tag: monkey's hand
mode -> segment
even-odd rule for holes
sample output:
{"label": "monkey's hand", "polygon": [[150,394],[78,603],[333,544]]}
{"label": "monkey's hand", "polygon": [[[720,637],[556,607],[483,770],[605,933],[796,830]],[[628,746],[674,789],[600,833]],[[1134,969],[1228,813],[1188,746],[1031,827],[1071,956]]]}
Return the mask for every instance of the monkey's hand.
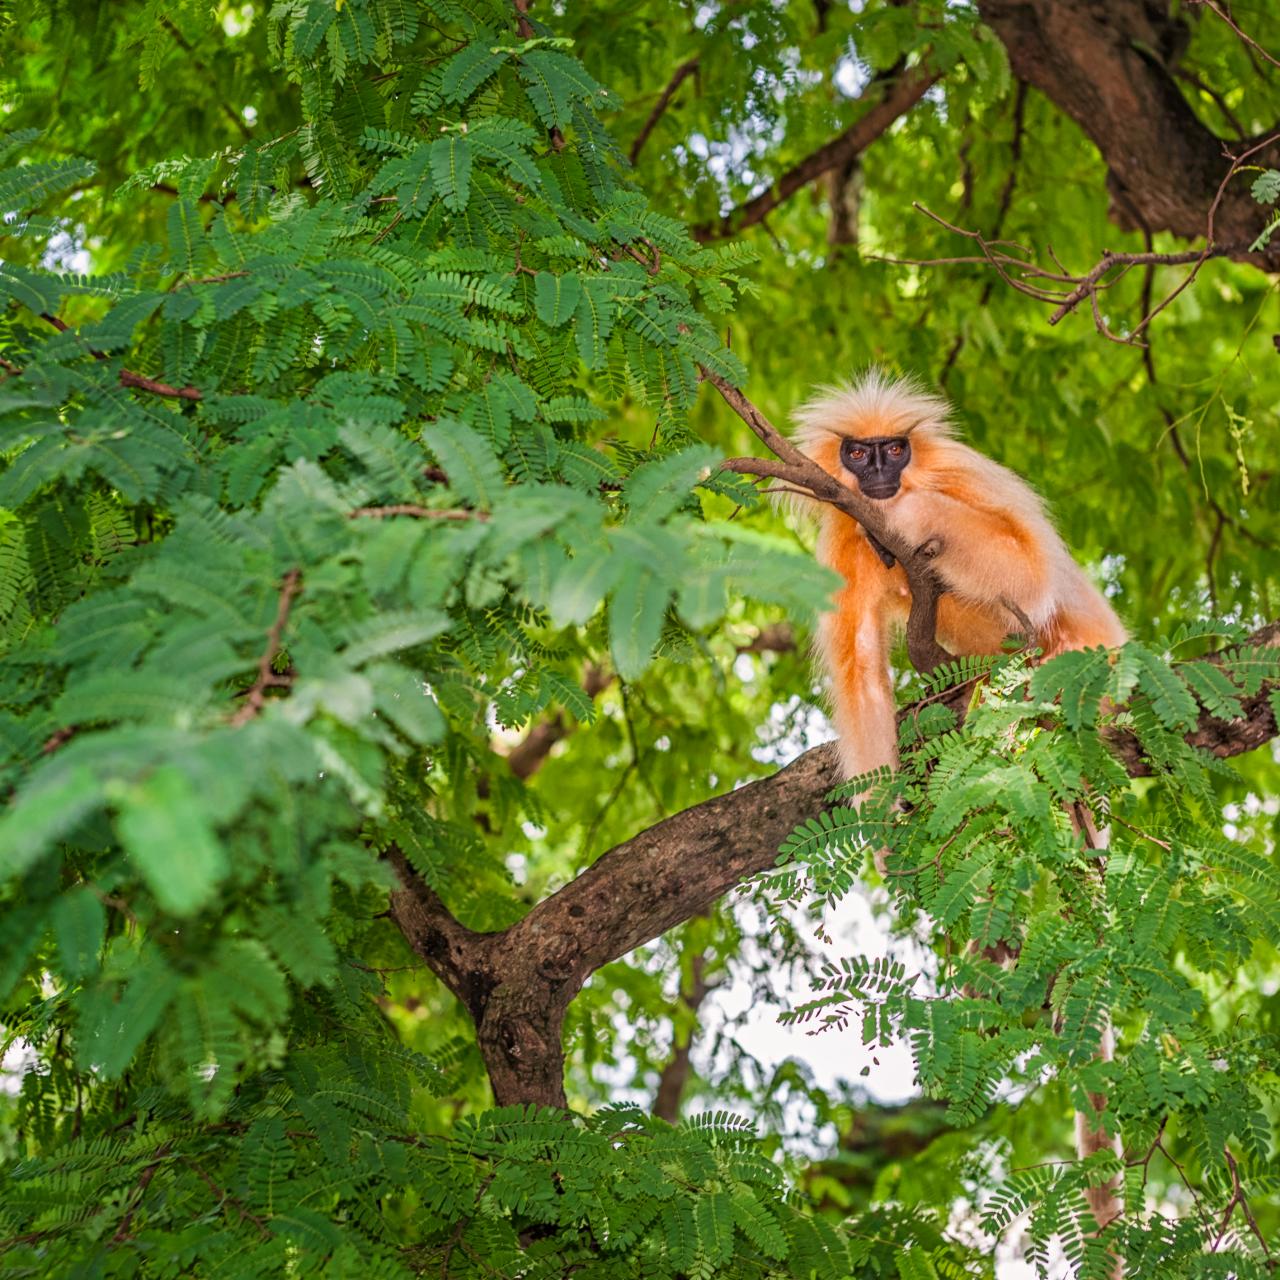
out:
{"label": "monkey's hand", "polygon": [[873,549],[887,569],[893,569],[897,562],[895,556],[884,547],[865,527],[863,531]]}

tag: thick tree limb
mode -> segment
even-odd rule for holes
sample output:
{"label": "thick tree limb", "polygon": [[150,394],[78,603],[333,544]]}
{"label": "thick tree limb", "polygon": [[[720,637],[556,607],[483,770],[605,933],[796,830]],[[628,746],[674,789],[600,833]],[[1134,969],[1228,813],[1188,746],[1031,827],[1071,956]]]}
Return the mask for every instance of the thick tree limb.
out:
{"label": "thick tree limb", "polygon": [[883,91],[883,96],[863,115],[845,130],[790,169],[765,191],[714,221],[693,226],[691,230],[695,239],[705,242],[728,237],[758,223],[797,191],[828,172],[846,166],[918,102],[941,76],[922,67],[914,67],[888,82],[875,82],[875,92]]}
{"label": "thick tree limb", "polygon": [[[1224,158],[1224,142],[1199,120],[1176,84],[1176,67],[1189,39],[1188,28],[1175,7],[1156,0],[979,0],[979,13],[1005,45],[1014,74],[1040,90],[1087,133],[1108,165],[1113,220],[1126,230],[1166,231],[1195,240],[1205,235],[1208,212],[1231,161]],[[1213,241],[1238,246],[1232,255],[1275,268],[1280,261],[1280,241],[1259,255],[1247,250],[1265,223],[1265,211],[1252,199],[1246,183],[1232,182],[1219,202]],[[1271,141],[1254,160],[1264,166],[1280,161],[1280,143]]]}
{"label": "thick tree limb", "polygon": [[[777,864],[779,846],[794,828],[823,808],[827,794],[844,780],[834,743],[812,748],[779,772],[681,811],[609,850],[586,870],[504,932],[483,935],[464,928],[394,849],[389,855],[404,887],[392,895],[392,915],[409,943],[471,1012],[498,1103],[565,1104],[560,1027],[569,1002],[593,972],[708,908],[731,889]],[[1245,701],[1245,716],[1228,722],[1205,716],[1187,740],[1224,758],[1252,750],[1280,734],[1265,692]],[[1120,733],[1111,740],[1118,756],[1136,777],[1151,772],[1133,740]],[[1257,631],[1246,643],[1258,646],[1280,643],[1279,620]],[[904,718],[919,709],[911,706],[900,713]]]}

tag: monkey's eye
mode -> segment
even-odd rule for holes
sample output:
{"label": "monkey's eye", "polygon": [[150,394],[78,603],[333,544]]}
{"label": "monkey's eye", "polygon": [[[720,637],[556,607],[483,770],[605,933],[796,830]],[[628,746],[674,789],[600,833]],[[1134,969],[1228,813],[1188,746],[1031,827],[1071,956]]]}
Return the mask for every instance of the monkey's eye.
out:
{"label": "monkey's eye", "polygon": [[855,448],[850,451],[851,458],[856,461],[860,461],[864,459],[866,455],[865,449],[861,448]]}
{"label": "monkey's eye", "polygon": [[890,456],[895,458],[900,457],[903,453],[903,446],[900,444],[892,444],[888,446],[888,452]]}

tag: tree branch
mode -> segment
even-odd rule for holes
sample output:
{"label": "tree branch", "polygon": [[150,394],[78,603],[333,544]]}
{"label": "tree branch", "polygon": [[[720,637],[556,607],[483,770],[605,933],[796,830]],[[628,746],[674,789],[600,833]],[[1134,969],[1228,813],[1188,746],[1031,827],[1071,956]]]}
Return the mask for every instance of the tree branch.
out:
{"label": "tree branch", "polygon": [[[615,846],[567,885],[537,904],[523,919],[500,933],[478,934],[462,926],[394,848],[387,854],[403,885],[392,896],[392,915],[412,948],[470,1010],[498,1103],[564,1104],[560,1029],[565,1009],[591,973],[707,909],[732,888],[778,864],[780,845],[797,826],[823,809],[828,793],[844,781],[835,744],[827,743],[811,749],[778,772],[692,806]],[[1245,716],[1227,722],[1204,715],[1186,740],[1224,758],[1252,750],[1280,734],[1265,691],[1244,700]],[[1134,777],[1152,773],[1131,734],[1110,734],[1111,747]],[[1279,620],[1259,630],[1245,643],[1259,647],[1280,643]],[[917,714],[923,702],[901,710],[899,720]]]}
{"label": "tree branch", "polygon": [[[1191,34],[1175,6],[1130,0],[978,0],[979,13],[1006,47],[1013,73],[1039,89],[1090,136],[1107,165],[1112,219],[1125,230],[1165,231],[1192,239],[1200,239],[1222,178],[1224,141],[1200,121],[1177,85],[1177,67]],[[1280,260],[1280,239],[1259,255],[1249,250],[1266,217],[1243,184],[1234,184],[1218,202],[1215,235],[1217,244],[1235,246],[1230,255],[1275,269]],[[1258,163],[1268,166],[1280,158],[1280,147],[1270,138]]]}
{"label": "tree branch", "polygon": [[[181,388],[145,377],[126,368],[122,368],[119,373],[119,382],[123,387],[143,390],[166,397],[184,399],[190,401],[198,401],[203,399],[203,394],[198,388],[189,385]],[[58,317],[48,312],[40,312],[41,318],[62,333],[70,331],[70,326]],[[104,360],[108,357],[105,352],[92,348],[87,348],[95,360]],[[14,374],[20,374],[21,370],[10,366]]]}
{"label": "tree branch", "polygon": [[700,60],[699,56],[695,55],[679,65],[662,91],[648,117],[630,147],[629,156],[630,163],[634,166],[643,147],[669,105],[674,95],[682,83],[697,70]]}
{"label": "tree branch", "polygon": [[905,71],[886,85],[884,96],[862,116],[839,135],[808,156],[783,175],[765,191],[714,221],[693,226],[691,231],[695,239],[704,242],[728,237],[758,223],[793,194],[827,172],[846,165],[886,131],[896,120],[908,112],[940,77],[939,73],[916,67]]}
{"label": "tree branch", "polygon": [[289,684],[288,678],[275,674],[271,666],[280,649],[281,639],[293,601],[301,590],[301,572],[297,568],[288,570],[282,581],[276,616],[267,633],[267,644],[259,659],[257,677],[245,696],[245,700],[230,721],[232,727],[239,727],[258,715],[266,703],[266,688]]}
{"label": "tree branch", "polygon": [[[1003,281],[1013,289],[1040,302],[1056,305],[1047,322],[1054,326],[1088,300],[1097,330],[1102,337],[1123,345],[1145,346],[1140,337],[1154,318],[1193,282],[1202,266],[1210,258],[1238,256],[1244,244],[1213,244],[1213,221],[1216,203],[1210,207],[1204,249],[1169,253],[1104,251],[1096,263],[1084,273],[1072,274],[1063,267],[1050,247],[1056,269],[1048,268],[1023,255],[1028,251],[1009,242],[986,238],[979,232],[955,225],[915,201],[912,206],[945,229],[975,242],[982,256],[923,259],[880,257],[876,260],[897,264],[934,267],[948,265],[986,265],[992,267]],[[1134,266],[1191,265],[1191,270],[1161,301],[1150,308],[1132,330],[1118,334],[1112,331],[1103,316],[1099,295],[1119,282]],[[1219,189],[1219,198],[1233,173],[1237,172],[1247,157],[1260,148],[1256,147],[1236,159]],[[1017,255],[1008,251],[1017,247]]]}

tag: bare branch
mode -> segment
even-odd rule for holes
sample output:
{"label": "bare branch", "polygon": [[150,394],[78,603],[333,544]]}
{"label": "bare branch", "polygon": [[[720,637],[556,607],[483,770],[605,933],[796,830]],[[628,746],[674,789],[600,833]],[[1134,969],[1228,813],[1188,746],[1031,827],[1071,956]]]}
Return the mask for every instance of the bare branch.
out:
{"label": "bare branch", "polygon": [[1280,68],[1280,60],[1271,54],[1261,45],[1238,26],[1228,13],[1221,8],[1212,0],[1189,0],[1190,4],[1203,6],[1211,11],[1218,17],[1248,46],[1259,54],[1268,62],[1275,66]]}
{"label": "bare branch", "polygon": [[272,670],[272,664],[280,649],[281,639],[293,601],[301,590],[301,571],[292,568],[283,577],[276,616],[267,633],[267,644],[259,659],[257,676],[253,685],[246,693],[244,702],[229,722],[234,727],[239,727],[255,717],[266,704],[266,689],[290,683],[286,677],[279,676]]}
{"label": "bare branch", "polygon": [[119,382],[123,387],[144,390],[163,397],[176,398],[192,401],[199,401],[203,399],[203,393],[197,388],[191,385],[178,387],[137,374],[127,369],[120,369]]}
{"label": "bare branch", "polygon": [[[877,139],[899,118],[908,112],[940,77],[939,73],[918,67],[905,71],[891,82],[885,82],[885,95],[851,126],[786,172],[764,192],[712,222],[696,225],[690,229],[695,239],[704,242],[728,237],[758,223],[793,194],[827,172],[845,165]],[[879,93],[881,83],[877,82],[874,92]]]}
{"label": "bare branch", "polygon": [[699,56],[695,55],[679,65],[664,88],[641,129],[632,143],[629,153],[630,164],[635,165],[641,150],[668,107],[674,95],[682,83],[697,70],[700,60]]}
{"label": "bare branch", "polygon": [[415,504],[393,504],[384,506],[363,507],[354,509],[348,513],[348,518],[384,518],[401,516],[432,520],[455,521],[486,521],[490,518],[487,513],[468,509],[434,509]]}
{"label": "bare branch", "polygon": [[[1013,289],[1040,302],[1055,304],[1047,323],[1054,326],[1088,300],[1097,331],[1109,340],[1124,345],[1142,346],[1139,336],[1155,317],[1193,282],[1201,267],[1209,258],[1237,256],[1243,246],[1236,244],[1216,245],[1212,243],[1214,205],[1210,208],[1207,243],[1203,249],[1170,253],[1105,251],[1091,269],[1078,275],[1064,271],[1050,248],[1057,270],[1051,270],[1024,256],[1017,256],[1000,247],[1004,242],[986,239],[980,232],[955,225],[915,201],[912,206],[948,231],[971,240],[980,249],[980,255],[927,259],[880,258],[887,262],[915,266],[988,265]],[[1190,273],[1160,302],[1150,309],[1130,333],[1113,333],[1103,317],[1098,295],[1118,282],[1132,267],[1193,264]],[[1256,147],[1236,160],[1220,188],[1221,193],[1229,179]]]}

